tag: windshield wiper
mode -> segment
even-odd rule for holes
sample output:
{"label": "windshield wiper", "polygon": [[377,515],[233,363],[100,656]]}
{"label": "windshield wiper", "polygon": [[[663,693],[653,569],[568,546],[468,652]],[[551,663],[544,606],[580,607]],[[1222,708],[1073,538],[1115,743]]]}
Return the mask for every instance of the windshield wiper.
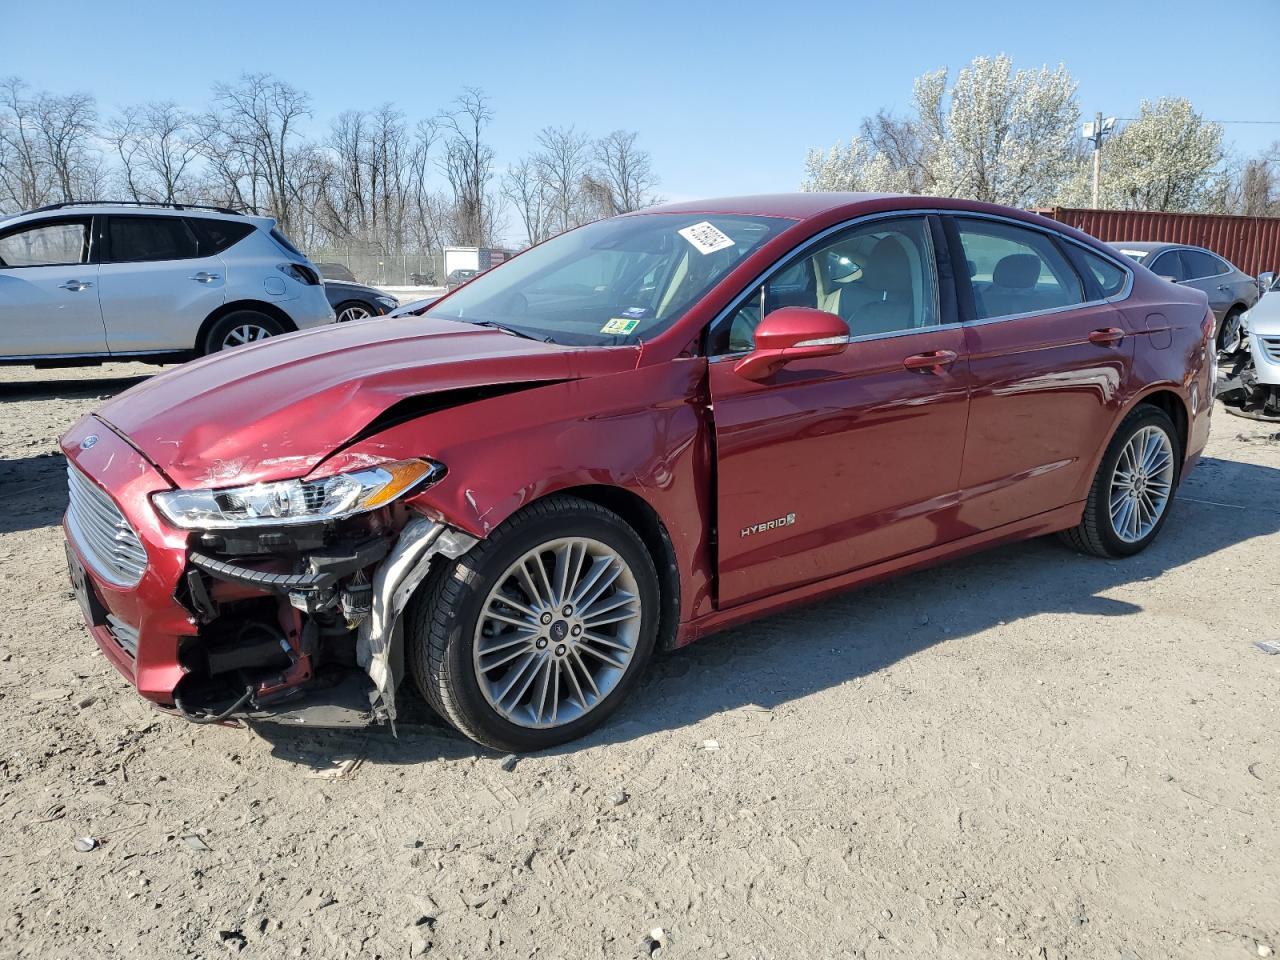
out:
{"label": "windshield wiper", "polygon": [[548,343],[556,343],[552,338],[532,334],[492,320],[464,320],[462,321],[474,325],[499,330],[523,338]]}

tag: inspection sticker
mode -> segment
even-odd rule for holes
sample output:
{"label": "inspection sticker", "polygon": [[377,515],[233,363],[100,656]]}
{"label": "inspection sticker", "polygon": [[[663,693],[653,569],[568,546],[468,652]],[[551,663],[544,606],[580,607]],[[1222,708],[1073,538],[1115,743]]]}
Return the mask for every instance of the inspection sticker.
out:
{"label": "inspection sticker", "polygon": [[734,246],[735,242],[710,222],[703,221],[678,230],[678,233],[692,244],[700,253],[704,255]]}
{"label": "inspection sticker", "polygon": [[631,333],[638,326],[640,321],[637,319],[621,318],[612,318],[602,327],[600,332],[606,334],[616,334],[623,335]]}

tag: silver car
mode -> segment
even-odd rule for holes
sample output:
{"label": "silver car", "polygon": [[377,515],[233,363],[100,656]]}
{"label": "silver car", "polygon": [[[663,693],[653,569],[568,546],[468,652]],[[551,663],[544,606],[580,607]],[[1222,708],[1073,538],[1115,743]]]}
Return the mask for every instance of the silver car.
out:
{"label": "silver car", "polygon": [[113,203],[59,204],[0,220],[0,363],[29,363],[43,366],[88,363],[120,358],[162,362],[219,351],[281,333],[333,323],[335,319],[316,268],[268,218],[248,216],[225,209],[188,206]]}
{"label": "silver car", "polygon": [[1262,292],[1258,281],[1216,254],[1201,247],[1179,244],[1152,242],[1112,242],[1111,246],[1165,279],[1201,290],[1208,296],[1209,304],[1217,319],[1216,342],[1220,351],[1239,341],[1240,316],[1258,300]]}

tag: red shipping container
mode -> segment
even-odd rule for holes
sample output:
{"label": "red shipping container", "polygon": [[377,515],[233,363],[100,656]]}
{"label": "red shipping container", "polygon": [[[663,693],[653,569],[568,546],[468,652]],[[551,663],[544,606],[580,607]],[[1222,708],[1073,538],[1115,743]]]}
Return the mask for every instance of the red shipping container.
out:
{"label": "red shipping container", "polygon": [[1280,271],[1280,218],[1150,211],[1106,210],[1055,207],[1038,209],[1037,213],[1077,228],[1105,242],[1132,241],[1164,242],[1200,246],[1224,257],[1244,272],[1254,276],[1267,271]]}

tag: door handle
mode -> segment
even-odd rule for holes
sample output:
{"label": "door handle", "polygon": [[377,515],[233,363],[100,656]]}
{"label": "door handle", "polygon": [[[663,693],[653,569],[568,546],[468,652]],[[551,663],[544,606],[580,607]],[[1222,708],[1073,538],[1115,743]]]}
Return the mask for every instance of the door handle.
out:
{"label": "door handle", "polygon": [[906,369],[937,373],[957,360],[958,356],[953,350],[939,350],[910,356],[903,360],[903,365]]}
{"label": "door handle", "polygon": [[92,286],[92,282],[88,281],[74,280],[69,280],[57,285],[62,289],[75,292],[78,292]]}
{"label": "door handle", "polygon": [[215,273],[209,273],[202,271],[188,278],[198,282],[207,283],[220,279],[220,275]]}
{"label": "door handle", "polygon": [[1231,289],[1229,285],[1225,284],[1218,284],[1218,290],[1222,292],[1230,292]]}
{"label": "door handle", "polygon": [[1124,330],[1114,327],[1091,331],[1088,335],[1088,340],[1092,343],[1103,345],[1108,345],[1116,343],[1123,339],[1126,334]]}

